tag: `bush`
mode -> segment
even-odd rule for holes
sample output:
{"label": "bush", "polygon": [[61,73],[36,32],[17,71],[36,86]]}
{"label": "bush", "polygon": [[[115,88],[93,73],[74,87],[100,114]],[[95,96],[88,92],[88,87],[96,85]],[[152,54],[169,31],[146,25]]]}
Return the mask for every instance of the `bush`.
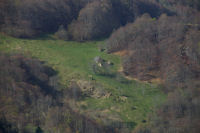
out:
{"label": "bush", "polygon": [[61,25],[58,30],[55,34],[55,35],[58,39],[65,40],[69,40],[69,35],[67,31],[64,27],[65,26]]}
{"label": "bush", "polygon": [[[0,103],[1,101],[0,109],[1,107],[0,114],[0,121],[1,123],[1,118],[5,118],[6,121],[15,128],[16,126],[17,131],[20,132],[30,131],[34,129],[31,128],[29,129],[25,127],[35,127],[39,125],[44,122],[45,114],[52,105],[58,103],[57,97],[59,93],[58,90],[49,84],[50,77],[56,76],[57,73],[52,69],[50,67],[46,66],[41,62],[35,59],[26,58],[21,55],[2,55],[1,53],[0,58]],[[8,127],[3,127],[3,130],[10,130],[10,126]],[[1,125],[0,130],[1,132]]]}
{"label": "bush", "polygon": [[100,66],[99,64],[93,63],[92,65],[92,69],[95,74],[105,76],[114,77],[115,75],[115,73],[113,72],[111,67],[107,66],[102,66],[104,65]]}
{"label": "bush", "polygon": [[95,57],[93,62],[92,63],[91,68],[92,66],[92,71],[96,74],[100,75],[113,77],[115,75],[113,69],[113,64],[110,62],[105,60],[100,57],[96,56],[98,57]]}

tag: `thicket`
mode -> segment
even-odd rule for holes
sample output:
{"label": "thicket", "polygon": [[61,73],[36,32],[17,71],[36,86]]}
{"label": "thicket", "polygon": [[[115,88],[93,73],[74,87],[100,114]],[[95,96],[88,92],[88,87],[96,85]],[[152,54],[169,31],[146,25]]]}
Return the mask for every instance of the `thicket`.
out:
{"label": "thicket", "polygon": [[[137,19],[134,23],[128,24],[126,26],[119,29],[111,35],[107,42],[107,49],[108,53],[110,53],[124,50],[128,51],[129,54],[124,57],[123,62],[124,73],[131,76],[136,77],[142,80],[147,80],[155,78],[160,78],[165,81],[166,84],[169,88],[177,86],[181,87],[188,86],[184,83],[189,80],[192,82],[199,80],[200,57],[199,46],[200,39],[199,38],[199,26],[195,24],[187,22],[189,21],[180,18],[182,17],[174,16],[170,17],[164,14],[158,19],[151,18],[147,13],[141,17]],[[195,85],[194,83],[191,85]],[[195,15],[192,16],[195,17]]]}
{"label": "thicket", "polygon": [[200,94],[199,89],[194,89],[189,88],[185,89],[180,89],[170,93],[168,95],[167,101],[157,109],[156,113],[149,117],[149,124],[146,126],[138,129],[133,133],[189,133],[187,132],[194,133],[199,133],[200,131],[200,125],[199,127],[200,119],[200,101]]}
{"label": "thicket", "polygon": [[[51,108],[53,104],[57,103],[56,99],[57,99],[58,92],[56,89],[58,83],[51,84],[53,81],[55,75],[56,77],[56,72],[52,69],[46,66],[41,62],[37,60],[33,59],[24,58],[24,57],[20,55],[16,55],[10,56],[1,54],[0,57],[0,115],[1,120],[4,118],[7,122],[11,124],[13,129],[17,130],[17,132],[25,132],[26,129],[29,133],[31,129],[27,129],[29,125],[30,126],[36,127],[43,124],[45,118],[43,114],[47,112],[49,108]],[[8,129],[2,129],[6,131]]]}
{"label": "thicket", "polygon": [[62,0],[58,1],[52,0],[1,0],[0,3],[0,17],[1,31],[2,31],[10,35],[17,37],[33,37],[46,33],[52,33],[56,31],[59,27],[60,25],[64,25],[66,28],[71,21],[77,17],[80,10],[83,7],[90,1],[86,0]]}
{"label": "thicket", "polygon": [[160,4],[153,1],[141,0],[138,1],[134,0],[75,0],[60,0],[59,2],[54,0],[21,0],[23,1],[15,0],[0,0],[0,31],[16,37],[21,37],[28,38],[38,36],[45,33],[55,33],[58,29],[58,33],[60,30],[59,28],[62,24],[67,32],[67,36],[65,40],[72,39],[78,41],[82,41],[107,37],[111,34],[114,29],[116,29],[122,25],[124,25],[128,22],[134,21],[136,17],[142,14],[147,12],[153,17],[157,17],[163,12],[169,12],[164,8]]}
{"label": "thicket", "polygon": [[199,40],[200,32],[200,28],[199,13],[196,9],[189,6],[175,4],[179,9],[172,11],[176,11],[176,15],[170,16],[163,14],[158,18],[153,18],[149,15],[145,14],[141,17],[137,18],[133,23],[130,23],[125,26],[120,28],[113,33],[107,41],[107,52],[110,53],[126,51],[127,55],[123,56],[123,69],[125,74],[142,80],[160,79],[161,83],[165,84],[165,91],[168,92],[168,97],[166,102],[158,108],[156,114],[150,117],[148,126],[144,128],[135,129],[134,133],[188,133],[186,132],[196,133],[200,132],[199,123],[199,118],[200,105],[199,101],[200,73],[200,53],[199,48],[200,38]]}
{"label": "thicket", "polygon": [[200,131],[199,122],[200,124],[200,114],[199,116],[200,110],[200,94],[199,90],[189,88],[182,91],[180,90],[181,91],[176,90],[176,91],[170,94],[169,94],[167,102],[163,105],[160,108],[157,112],[157,117],[152,120],[153,124],[151,129],[153,133],[161,133],[159,132],[166,133],[170,133],[174,132],[179,133],[189,133],[187,132],[195,133],[199,133]]}
{"label": "thicket", "polygon": [[58,80],[57,76],[57,72],[51,68],[47,66],[42,62],[35,59],[26,58],[21,55],[7,55],[1,54],[0,57],[0,133],[37,133],[42,132],[57,133],[61,132],[66,133],[72,133],[76,132],[85,133],[98,133],[111,132],[110,129],[97,124],[93,121],[88,118],[81,115],[72,111],[68,105],[68,96],[70,92],[62,92]]}
{"label": "thicket", "polygon": [[168,7],[173,6],[179,5],[180,7],[180,5],[185,6],[191,7],[196,9],[200,10],[200,1],[198,0],[169,0],[171,1],[167,0],[156,0],[159,2],[164,5]]}
{"label": "thicket", "polygon": [[69,28],[68,32],[70,33],[73,40],[81,41],[88,40],[103,38],[108,37],[113,31],[114,30],[123,25],[124,25],[129,22],[134,22],[135,18],[143,14],[144,13],[148,13],[153,17],[158,17],[162,12],[170,13],[160,5],[157,3],[150,1],[141,0],[137,1],[133,0],[126,1],[118,0],[103,0],[101,1],[95,1],[90,3],[84,8],[80,11],[77,20],[73,21]]}

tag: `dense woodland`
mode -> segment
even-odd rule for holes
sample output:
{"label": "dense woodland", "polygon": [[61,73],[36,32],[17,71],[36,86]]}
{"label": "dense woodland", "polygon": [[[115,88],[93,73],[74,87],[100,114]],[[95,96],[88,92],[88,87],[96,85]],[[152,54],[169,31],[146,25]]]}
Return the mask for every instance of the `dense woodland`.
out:
{"label": "dense woodland", "polygon": [[63,87],[58,82],[57,72],[51,68],[47,66],[42,62],[35,59],[26,58],[21,55],[6,55],[0,54],[0,60],[1,64],[0,65],[0,105],[0,133],[41,133],[46,132],[53,133],[58,132],[69,133],[73,133],[77,131],[91,133],[99,133],[114,132],[111,128],[107,127],[103,127],[99,125],[93,121],[72,111],[68,105],[67,100],[71,94],[63,92],[63,91],[59,89]]}
{"label": "dense woodland", "polygon": [[[157,108],[156,113],[149,116],[150,123],[135,130],[134,133],[200,133],[200,45],[200,0],[0,0],[0,31],[5,34],[20,38],[36,38],[45,34],[54,34],[57,38],[65,40],[81,41],[87,41],[107,38],[105,47],[107,53],[121,53],[122,58],[123,74],[136,79],[150,82],[156,78],[163,86],[163,91],[168,94],[167,100],[164,104]],[[59,83],[56,71],[44,64],[46,63],[33,59],[27,58],[21,55],[10,55],[0,54],[0,133],[42,133],[44,130],[51,133],[58,132],[76,132],[77,128],[83,133],[108,132],[118,132],[98,125],[95,122],[73,112],[62,99],[66,97],[59,88],[63,88]],[[80,128],[76,125],[80,118],[82,123]],[[68,125],[63,125],[64,121],[70,121]],[[35,129],[29,129],[29,125],[33,125]],[[66,113],[67,109],[69,113],[71,118]]]}
{"label": "dense woodland", "polygon": [[[172,16],[168,17],[167,15],[163,14],[157,19],[152,18],[146,14],[139,18],[133,23],[128,24],[120,29],[113,33],[107,42],[108,46],[108,52],[127,51],[128,54],[124,57],[124,62],[123,66],[125,74],[138,78],[142,80],[147,80],[155,78],[160,78],[165,81],[168,87],[174,86],[179,87],[184,87],[184,84],[189,82],[189,80],[192,82],[199,81],[199,73],[200,67],[199,56],[199,49],[197,44],[200,42],[199,35],[199,31],[197,26],[191,22],[187,22],[187,20]],[[190,83],[186,85],[197,85],[194,83]]]}

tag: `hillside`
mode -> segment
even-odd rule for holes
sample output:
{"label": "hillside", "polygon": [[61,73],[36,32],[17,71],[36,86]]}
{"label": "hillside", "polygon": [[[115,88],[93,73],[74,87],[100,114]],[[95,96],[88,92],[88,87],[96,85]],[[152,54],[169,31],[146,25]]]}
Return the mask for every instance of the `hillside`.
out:
{"label": "hillside", "polygon": [[[164,100],[163,95],[161,91],[157,85],[134,81],[128,81],[128,83],[118,82],[120,81],[116,77],[112,77],[97,75],[92,71],[91,66],[93,59],[97,56],[99,56],[106,60],[109,60],[114,63],[113,69],[116,74],[120,66],[120,57],[113,55],[109,55],[104,52],[99,52],[98,46],[103,44],[105,41],[91,42],[82,43],[72,42],[67,42],[59,40],[55,40],[49,37],[44,37],[36,40],[32,40],[18,39],[6,36],[1,34],[1,41],[0,50],[9,53],[21,53],[29,57],[33,57],[41,60],[56,70],[61,80],[60,82],[65,93],[70,93],[70,84],[75,83],[81,88],[85,86],[88,87],[93,87],[95,92],[85,92],[81,91],[81,93],[90,93],[86,96],[82,96],[81,99],[74,99],[72,98],[68,100],[69,106],[75,111],[97,121],[106,125],[112,124],[116,122],[132,123],[132,128],[142,123],[142,121],[146,120],[149,113],[153,111],[154,107],[158,105]],[[106,94],[99,94],[104,93]]]}
{"label": "hillside", "polygon": [[200,133],[200,76],[200,0],[0,0],[0,133]]}

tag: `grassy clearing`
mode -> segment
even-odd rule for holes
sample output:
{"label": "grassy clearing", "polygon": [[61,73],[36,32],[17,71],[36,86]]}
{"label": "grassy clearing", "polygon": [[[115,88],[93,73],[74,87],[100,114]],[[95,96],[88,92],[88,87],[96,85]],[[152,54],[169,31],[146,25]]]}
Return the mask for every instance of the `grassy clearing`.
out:
{"label": "grassy clearing", "polygon": [[[105,41],[95,41],[82,43],[74,42],[68,42],[59,40],[55,40],[49,37],[42,38],[33,40],[22,39],[18,39],[10,37],[0,34],[0,51],[11,53],[22,53],[28,56],[34,57],[46,62],[47,64],[51,66],[56,70],[57,70],[61,79],[61,83],[66,87],[71,79],[77,80],[79,79],[90,80],[89,75],[93,76],[96,82],[100,83],[102,85],[110,92],[112,92],[112,97],[105,99],[97,99],[88,97],[79,102],[84,103],[84,109],[81,110],[82,113],[102,113],[113,116],[113,117],[118,116],[125,122],[134,122],[140,124],[147,117],[148,113],[152,112],[154,107],[159,104],[165,99],[165,95],[161,92],[158,86],[153,84],[141,83],[132,80],[129,84],[124,84],[119,82],[114,78],[96,75],[91,71],[90,65],[93,60],[95,56],[100,56],[105,59],[111,61],[115,64],[113,69],[117,72],[120,66],[120,60],[119,56],[115,55],[110,55],[105,53],[98,50],[98,45],[103,44]],[[123,97],[128,98],[124,101],[116,100],[120,98],[119,97]]]}

